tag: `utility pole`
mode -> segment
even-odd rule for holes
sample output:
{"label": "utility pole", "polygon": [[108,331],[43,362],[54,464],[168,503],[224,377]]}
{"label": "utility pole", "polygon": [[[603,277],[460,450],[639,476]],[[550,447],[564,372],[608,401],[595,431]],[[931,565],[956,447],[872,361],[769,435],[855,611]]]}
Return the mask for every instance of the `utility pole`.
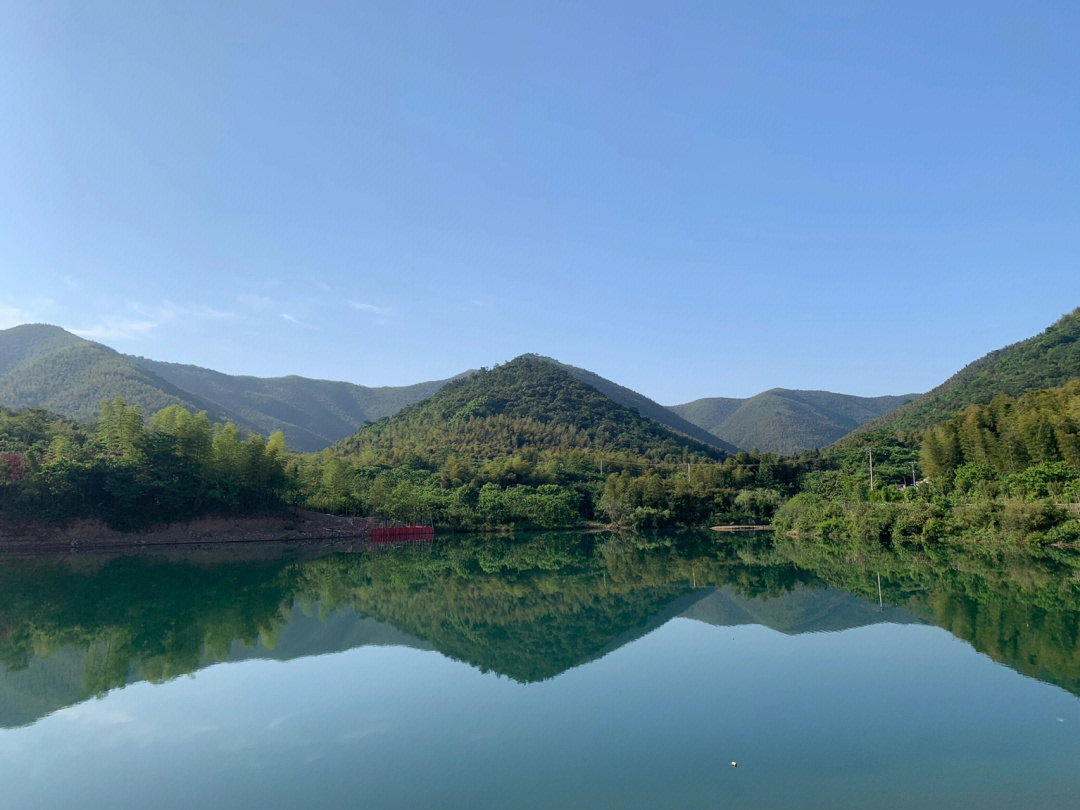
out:
{"label": "utility pole", "polygon": [[869,475],[870,491],[873,492],[874,490],[873,462],[872,452],[872,448],[868,448],[869,456]]}
{"label": "utility pole", "polygon": [[602,477],[603,475],[603,457],[601,453],[600,460],[600,473]]}

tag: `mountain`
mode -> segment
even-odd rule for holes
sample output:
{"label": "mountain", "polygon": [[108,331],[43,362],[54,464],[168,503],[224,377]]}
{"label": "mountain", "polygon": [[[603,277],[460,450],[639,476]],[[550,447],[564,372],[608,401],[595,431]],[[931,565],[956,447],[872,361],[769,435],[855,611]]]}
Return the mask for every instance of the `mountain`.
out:
{"label": "mountain", "polygon": [[0,404],[10,408],[43,407],[59,415],[84,422],[96,418],[103,400],[121,396],[130,404],[137,405],[148,415],[175,403],[193,411],[206,410],[214,420],[230,420],[251,431],[266,435],[280,428],[290,446],[299,451],[317,451],[353,433],[362,424],[394,414],[404,406],[429,397],[448,381],[438,380],[409,386],[377,388],[294,376],[274,378],[229,375],[195,366],[167,363],[126,355],[53,326],[35,323],[0,331]]}
{"label": "mountain", "polygon": [[729,442],[678,413],[628,388],[619,385],[588,370],[561,363],[551,358],[535,355],[526,355],[554,364],[619,404],[634,409],[643,417],[657,421],[674,431],[727,452],[737,452],[739,447],[746,447]]}
{"label": "mountain", "polygon": [[559,365],[534,355],[524,355],[509,362],[450,383],[427,400],[408,407],[392,417],[364,426],[354,435],[334,446],[343,455],[370,453],[386,461],[400,462],[414,454],[429,460],[452,451],[481,459],[513,455],[524,449],[539,451],[596,450],[637,454],[653,458],[681,458],[687,454],[722,457],[722,450],[679,434],[656,421],[641,416],[636,409],[618,403]]}
{"label": "mountain", "polygon": [[364,423],[392,415],[408,405],[430,397],[450,380],[439,380],[398,387],[369,387],[348,383],[293,376],[270,378],[230,375],[196,366],[159,362],[140,357],[135,362],[142,368],[228,413],[235,422],[263,435],[282,429],[290,446],[304,452],[320,450],[353,433]]}
{"label": "mountain", "polygon": [[992,352],[966,366],[936,388],[898,409],[864,425],[859,432],[880,429],[895,433],[922,430],[940,422],[972,404],[988,404],[998,393],[1016,397],[1028,391],[1057,387],[1080,376],[1080,309],[1076,309],[1034,337]]}
{"label": "mountain", "polygon": [[103,345],[83,339],[57,327],[43,324],[29,324],[0,331],[0,403],[9,408],[42,407],[61,416],[84,421],[96,418],[102,400],[122,396],[129,404],[141,406],[146,413],[153,413],[175,403],[195,411],[206,410],[217,419],[223,415],[210,404],[140,367],[133,359]]}
{"label": "mountain", "polygon": [[830,444],[864,424],[912,400],[916,395],[862,397],[819,391],[773,389],[746,399],[730,398],[705,398],[669,408],[677,415],[720,438],[739,447],[786,455],[817,448]]}

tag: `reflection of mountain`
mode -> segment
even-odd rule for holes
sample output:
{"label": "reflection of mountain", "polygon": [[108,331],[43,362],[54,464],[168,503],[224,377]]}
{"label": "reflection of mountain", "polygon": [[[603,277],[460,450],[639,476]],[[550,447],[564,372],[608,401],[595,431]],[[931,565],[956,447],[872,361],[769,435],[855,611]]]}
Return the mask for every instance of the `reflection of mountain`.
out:
{"label": "reflection of mountain", "polygon": [[888,605],[883,608],[838,589],[796,585],[792,590],[776,596],[750,598],[742,595],[729,586],[713,590],[684,612],[682,616],[716,626],[759,625],[790,635],[820,632],[831,632],[880,623],[910,623],[918,621],[905,611]]}
{"label": "reflection of mountain", "polygon": [[[1019,570],[995,590],[957,573],[970,563],[939,559],[924,573],[909,558],[899,563],[906,579],[883,575],[884,609],[877,607],[876,575],[864,567],[796,556],[782,545],[749,549],[692,540],[651,546],[592,536],[534,535],[524,540],[462,539],[444,543],[301,559],[275,550],[259,561],[248,546],[243,560],[222,563],[221,555],[163,558],[131,557],[62,563],[11,561],[0,567],[0,726],[16,726],[133,681],[159,682],[221,662],[266,658],[285,661],[372,645],[392,645],[428,649],[525,683],[550,678],[636,640],[677,616],[720,626],[759,624],[787,634],[829,632],[881,622],[932,621],[1019,671],[1080,693],[1080,613],[1072,579],[1046,570]],[[1039,583],[1040,592],[1022,597],[1030,581]]]}
{"label": "reflection of mountain", "polygon": [[[82,701],[92,694],[88,686],[109,655],[108,642],[96,642],[85,648],[65,648],[44,656],[31,658],[24,668],[0,668],[0,727],[12,727],[32,723],[40,717]],[[432,649],[429,645],[402,633],[392,626],[361,616],[351,609],[341,609],[322,616],[295,611],[269,646],[261,638],[252,645],[239,640],[232,641],[227,656],[218,658],[207,651],[197,668],[223,663],[255,659],[291,660],[367,646],[405,646],[420,649]],[[136,666],[122,678],[122,683],[134,682],[142,679]]]}

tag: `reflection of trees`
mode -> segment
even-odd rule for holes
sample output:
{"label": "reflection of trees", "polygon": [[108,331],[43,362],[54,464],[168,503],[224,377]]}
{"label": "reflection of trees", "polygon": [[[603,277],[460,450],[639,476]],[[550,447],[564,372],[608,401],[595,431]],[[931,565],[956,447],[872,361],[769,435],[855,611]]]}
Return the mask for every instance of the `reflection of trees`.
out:
{"label": "reflection of trees", "polygon": [[136,679],[163,681],[230,657],[236,643],[272,647],[298,605],[307,613],[320,616],[343,609],[387,623],[457,659],[525,682],[548,678],[591,659],[655,626],[695,597],[695,588],[727,586],[748,599],[781,595],[800,585],[830,585],[877,602],[877,574],[881,574],[883,599],[947,630],[1016,670],[1080,693],[1080,584],[1067,560],[990,556],[976,550],[836,547],[786,539],[715,541],[714,536],[695,534],[646,538],[551,533],[516,539],[469,538],[304,559],[293,556],[222,563],[194,556],[170,560],[122,557],[92,565],[5,562],[0,571],[0,667],[18,669],[62,649],[79,653],[81,692],[73,701]]}
{"label": "reflection of trees", "polygon": [[1080,559],[1056,549],[1032,554],[1001,552],[973,546],[900,546],[890,551],[877,544],[839,548],[825,544],[779,538],[762,558],[772,562],[793,564],[810,571],[826,583],[872,600],[877,598],[877,574],[881,575],[883,600],[943,629],[972,644],[977,650],[1026,675],[1062,686],[1075,694],[1080,694]]}

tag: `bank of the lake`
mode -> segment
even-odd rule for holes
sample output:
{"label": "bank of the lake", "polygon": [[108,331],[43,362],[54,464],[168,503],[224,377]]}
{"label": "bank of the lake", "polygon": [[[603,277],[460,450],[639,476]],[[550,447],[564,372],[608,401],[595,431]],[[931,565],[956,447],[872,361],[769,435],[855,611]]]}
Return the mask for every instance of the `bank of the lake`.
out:
{"label": "bank of the lake", "polygon": [[83,518],[62,522],[44,522],[0,523],[0,553],[7,555],[32,554],[48,554],[60,551],[108,549],[271,542],[304,543],[318,541],[351,539],[364,540],[370,537],[372,529],[385,523],[374,518],[331,515],[300,509],[289,509],[248,516],[210,515],[192,519],[151,525],[141,529],[128,531],[115,528],[97,518]]}

